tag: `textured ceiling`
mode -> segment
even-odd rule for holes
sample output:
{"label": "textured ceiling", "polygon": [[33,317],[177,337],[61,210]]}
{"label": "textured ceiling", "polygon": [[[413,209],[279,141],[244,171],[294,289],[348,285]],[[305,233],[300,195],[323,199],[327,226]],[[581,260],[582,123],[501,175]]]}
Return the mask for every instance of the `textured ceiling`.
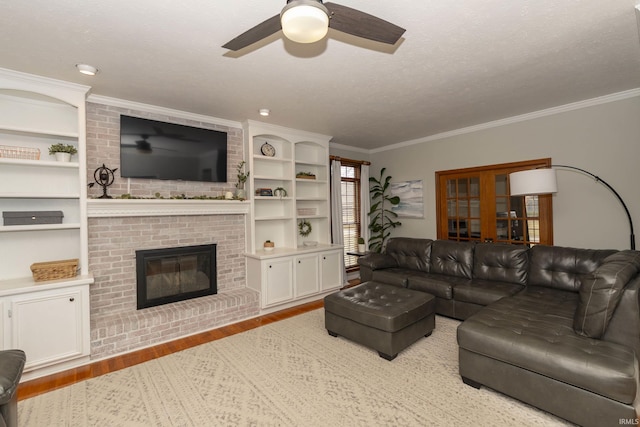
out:
{"label": "textured ceiling", "polygon": [[[91,93],[238,121],[252,119],[334,136],[334,143],[370,149],[600,96],[640,87],[640,44],[634,7],[640,0],[397,0],[393,1],[347,0],[333,1],[369,13],[408,29],[401,40],[393,48],[330,30],[327,39],[312,45],[299,45],[285,39],[281,32],[236,53],[227,51],[220,46],[246,30],[281,11],[285,0],[191,0],[185,3],[166,0],[55,0],[3,1],[0,17],[0,67],[91,85]],[[73,65],[86,62],[100,68],[100,73],[92,78],[78,74]],[[272,115],[265,120],[258,115],[258,108],[271,108]]]}

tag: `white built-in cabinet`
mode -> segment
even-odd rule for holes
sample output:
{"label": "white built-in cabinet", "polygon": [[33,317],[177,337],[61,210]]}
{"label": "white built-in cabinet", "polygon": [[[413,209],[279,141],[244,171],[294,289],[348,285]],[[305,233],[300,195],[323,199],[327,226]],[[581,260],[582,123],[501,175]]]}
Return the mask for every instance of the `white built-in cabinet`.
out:
{"label": "white built-in cabinet", "polygon": [[[247,168],[250,172],[247,193],[251,202],[247,238],[247,276],[248,286],[260,292],[262,309],[281,308],[320,298],[342,286],[342,247],[330,244],[330,211],[329,136],[306,132],[248,120],[244,125],[245,146]],[[312,233],[304,238],[298,233],[298,225],[303,219],[311,223]],[[266,240],[274,242],[274,251],[266,252],[263,246]],[[260,195],[259,189],[271,190],[274,195]],[[313,175],[313,179],[296,177],[300,174]],[[286,190],[286,195],[276,192],[277,187]],[[265,143],[269,145],[269,150],[264,150]]]}
{"label": "white built-in cabinet", "polygon": [[[2,348],[23,348],[28,355],[24,378],[29,378],[33,371],[45,368],[68,366],[69,361],[89,358],[89,285],[94,281],[88,271],[88,239],[86,205],[86,148],[85,100],[88,87],[0,69],[0,145],[40,151],[40,159],[17,159],[0,156],[0,211],[62,211],[64,216],[61,224],[26,225],[4,225],[0,221],[0,305],[2,309]],[[79,275],[74,278],[35,283],[32,278],[31,263],[79,258]],[[48,152],[48,147],[55,143],[73,144],[79,152],[68,163],[58,162]]]}
{"label": "white built-in cabinet", "polygon": [[261,293],[261,308],[266,311],[288,307],[315,300],[342,287],[342,249],[338,247],[329,248],[322,247],[314,249],[302,249],[296,253],[282,253],[270,255],[256,254],[247,254],[247,280],[250,287]]}

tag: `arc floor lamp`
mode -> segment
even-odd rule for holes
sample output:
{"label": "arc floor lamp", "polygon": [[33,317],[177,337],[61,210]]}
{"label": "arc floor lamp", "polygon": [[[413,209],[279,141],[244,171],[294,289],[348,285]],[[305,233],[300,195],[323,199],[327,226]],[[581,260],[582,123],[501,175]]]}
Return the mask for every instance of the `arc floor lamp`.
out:
{"label": "arc floor lamp", "polygon": [[575,170],[594,178],[596,182],[599,182],[609,189],[616,197],[624,209],[628,219],[630,230],[630,243],[631,249],[635,250],[635,238],[632,218],[626,205],[619,193],[609,184],[594,174],[583,169],[576,167],[564,165],[551,165],[551,168],[544,168],[534,169],[516,172],[509,174],[510,188],[510,194],[514,196],[535,195],[548,194],[557,192],[557,185],[556,172],[553,168],[563,168]]}

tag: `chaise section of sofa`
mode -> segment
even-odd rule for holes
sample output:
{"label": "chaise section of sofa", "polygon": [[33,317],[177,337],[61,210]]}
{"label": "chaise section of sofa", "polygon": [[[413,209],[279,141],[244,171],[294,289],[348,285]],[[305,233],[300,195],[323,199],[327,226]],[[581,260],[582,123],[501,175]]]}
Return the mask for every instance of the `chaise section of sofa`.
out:
{"label": "chaise section of sofa", "polygon": [[[460,375],[466,383],[475,387],[487,386],[576,423],[587,426],[616,425],[620,419],[635,420],[639,389],[637,349],[640,342],[638,315],[638,287],[640,283],[640,253],[633,251],[618,252],[614,251],[535,246],[529,252],[531,266],[528,287],[522,292],[491,304],[463,322],[458,328],[459,362]],[[593,306],[598,326],[607,318],[606,330],[597,330],[598,338],[592,337],[579,326],[584,324],[584,317]],[[584,283],[593,284],[599,281],[604,285],[598,297],[592,286],[586,287]],[[612,285],[618,285],[620,292],[614,292]],[[602,306],[611,313],[602,313]]]}

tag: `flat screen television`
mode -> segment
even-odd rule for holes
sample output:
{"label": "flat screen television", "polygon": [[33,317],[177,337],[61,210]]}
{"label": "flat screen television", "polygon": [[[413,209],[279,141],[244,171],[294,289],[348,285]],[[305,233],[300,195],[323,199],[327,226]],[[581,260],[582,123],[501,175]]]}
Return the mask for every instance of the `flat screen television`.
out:
{"label": "flat screen television", "polygon": [[131,178],[212,182],[227,182],[227,133],[219,131],[157,121],[153,120],[122,115],[120,121],[120,173],[122,177]]}

